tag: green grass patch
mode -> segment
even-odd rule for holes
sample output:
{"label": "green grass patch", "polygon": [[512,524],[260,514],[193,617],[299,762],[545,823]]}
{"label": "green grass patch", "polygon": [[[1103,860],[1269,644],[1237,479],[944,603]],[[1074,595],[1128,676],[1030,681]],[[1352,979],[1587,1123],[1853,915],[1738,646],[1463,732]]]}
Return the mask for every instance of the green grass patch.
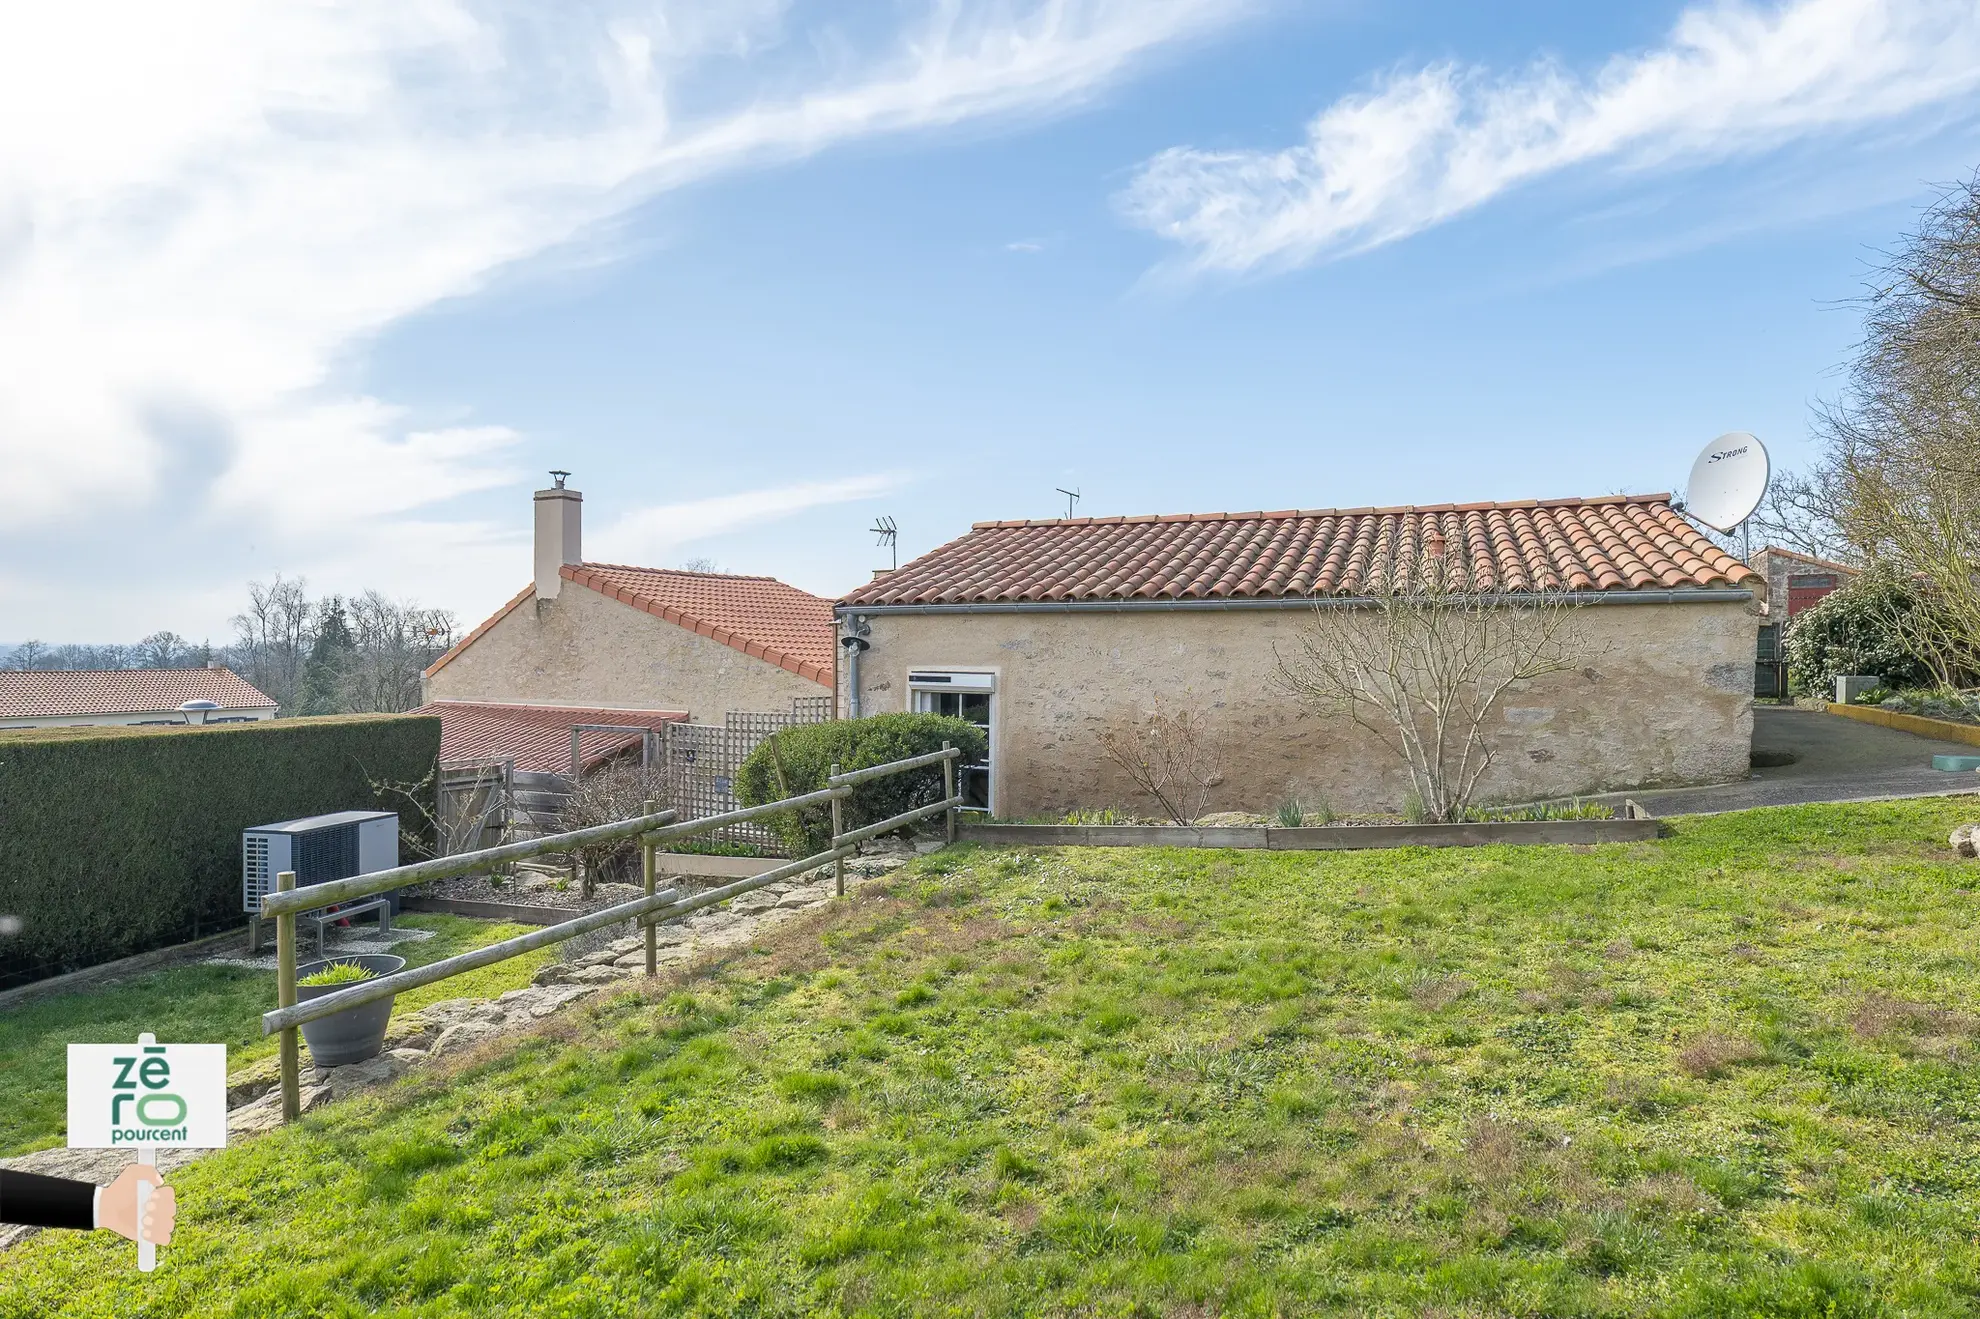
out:
{"label": "green grass patch", "polygon": [[[66,1125],[66,1044],[134,1042],[140,1032],[150,1030],[163,1042],[227,1043],[230,1072],[275,1054],[279,1041],[260,1034],[260,1015],[275,1006],[276,978],[271,971],[193,964],[147,973],[109,985],[30,1001],[0,1014],[0,1157],[62,1144]],[[397,925],[433,931],[435,938],[393,945],[411,968],[528,931],[530,927],[437,914],[400,917]],[[490,997],[529,983],[535,971],[555,955],[544,950],[399,995],[394,1013],[408,1011],[428,1003],[456,997]]]}
{"label": "green grass patch", "polygon": [[0,1317],[75,1316],[1179,1314],[1969,1316],[1980,1302],[1979,968],[1973,864],[1948,860],[1943,837],[1971,806],[1932,801],[1780,809],[1678,823],[1671,839],[1591,848],[1496,848],[1316,854],[1169,850],[957,850],[921,859],[907,876],[766,938],[698,978],[606,1001],[495,1058],[366,1094],[179,1173],[181,1237],[148,1280],[131,1272],[127,1244],[45,1233],[7,1261]]}

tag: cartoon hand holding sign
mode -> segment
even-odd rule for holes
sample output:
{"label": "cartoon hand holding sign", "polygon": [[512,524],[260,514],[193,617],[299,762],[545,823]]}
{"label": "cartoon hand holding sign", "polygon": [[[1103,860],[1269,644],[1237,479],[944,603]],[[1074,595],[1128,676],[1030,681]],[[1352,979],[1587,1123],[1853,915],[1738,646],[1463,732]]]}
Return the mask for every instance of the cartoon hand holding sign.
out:
{"label": "cartoon hand holding sign", "polygon": [[226,1048],[219,1044],[161,1045],[147,1032],[136,1045],[68,1045],[68,1145],[73,1148],[135,1148],[138,1162],[95,1196],[93,1222],[139,1242],[139,1269],[149,1271],[155,1266],[155,1245],[169,1240],[177,1207],[173,1190],[163,1185],[154,1165],[156,1146],[219,1148],[226,1144]]}

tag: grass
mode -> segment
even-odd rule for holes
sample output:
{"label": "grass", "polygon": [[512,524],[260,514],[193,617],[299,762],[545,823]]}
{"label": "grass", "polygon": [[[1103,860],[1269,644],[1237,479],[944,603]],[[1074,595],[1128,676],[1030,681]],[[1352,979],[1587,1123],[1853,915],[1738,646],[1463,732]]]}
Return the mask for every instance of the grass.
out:
{"label": "grass", "polygon": [[[132,1042],[147,1029],[164,1042],[226,1042],[230,1071],[275,1054],[278,1040],[260,1034],[260,1015],[275,1005],[275,977],[272,971],[192,964],[146,974],[116,984],[28,1002],[0,1013],[0,1157],[61,1144],[66,1127],[66,1044]],[[400,917],[396,925],[433,931],[434,938],[393,946],[414,967],[527,931],[530,927],[424,913]],[[555,952],[545,950],[399,995],[396,1012],[453,997],[490,997],[524,984]]]}
{"label": "grass", "polygon": [[1240,1314],[1814,1316],[1971,1315],[1979,1305],[1980,957],[1972,862],[1948,861],[1943,837],[1972,807],[1944,800],[1780,809],[1681,821],[1664,841],[1585,848],[1497,848],[1317,854],[1123,849],[944,852],[891,885],[801,919],[719,966],[599,1005],[499,1051],[335,1106],[178,1174],[181,1236],[141,1282],[123,1242],[44,1233],[1,1266],[0,1315],[175,1316]]}

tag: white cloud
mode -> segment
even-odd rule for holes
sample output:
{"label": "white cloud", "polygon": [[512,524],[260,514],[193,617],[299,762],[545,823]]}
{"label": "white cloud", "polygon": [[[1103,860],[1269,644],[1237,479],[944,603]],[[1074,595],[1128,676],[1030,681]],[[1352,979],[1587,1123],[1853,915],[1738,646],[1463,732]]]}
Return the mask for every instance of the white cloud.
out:
{"label": "white cloud", "polygon": [[1704,163],[1766,150],[1812,135],[1857,130],[1933,109],[1972,113],[1970,99],[1980,84],[1980,7],[1963,0],[1807,0],[1765,8],[1731,1],[1685,10],[1663,46],[1616,58],[1586,79],[1545,60],[1509,77],[1450,63],[1391,73],[1366,93],[1341,98],[1310,121],[1304,143],[1278,151],[1172,148],[1148,160],[1117,202],[1128,219],[1188,248],[1184,263],[1193,270],[1234,272],[1291,267],[1365,250],[1436,225],[1542,176],[1598,162],[1631,169]]}
{"label": "white cloud", "polygon": [[900,490],[909,482],[904,473],[875,473],[831,480],[800,483],[637,509],[615,520],[585,549],[586,558],[593,561],[652,564],[663,560],[677,547],[720,534],[769,523],[814,508],[874,498]]}
{"label": "white cloud", "polygon": [[[651,196],[721,170],[793,158],[850,138],[1072,104],[1157,47],[1230,16],[1236,0],[929,0],[886,10],[897,26],[848,30],[804,0],[621,0],[516,6],[497,0],[204,0],[196,5],[70,0],[6,7],[0,37],[0,540],[45,549],[120,520],[206,521],[307,572],[362,538],[420,548],[408,511],[518,479],[508,453],[520,437],[500,424],[435,429],[351,383],[370,337],[407,315],[475,291],[500,269],[586,239]],[[0,616],[25,602],[0,584]]]}

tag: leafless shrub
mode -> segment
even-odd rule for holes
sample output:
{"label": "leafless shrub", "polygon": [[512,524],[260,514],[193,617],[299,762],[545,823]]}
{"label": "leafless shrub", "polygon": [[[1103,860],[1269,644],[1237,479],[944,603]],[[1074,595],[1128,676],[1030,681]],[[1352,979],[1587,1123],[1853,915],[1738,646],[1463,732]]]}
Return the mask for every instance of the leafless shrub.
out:
{"label": "leafless shrub", "polygon": [[1098,738],[1105,754],[1178,825],[1187,825],[1205,812],[1211,789],[1222,780],[1217,751],[1201,713],[1187,710],[1164,710],[1158,706],[1137,722],[1105,729]]}
{"label": "leafless shrub", "polygon": [[[559,814],[559,831],[568,831],[622,821],[659,808],[666,795],[664,776],[656,769],[648,769],[631,760],[613,760],[582,776]],[[574,855],[580,871],[580,894],[588,900],[600,878],[608,882],[637,882],[641,876],[638,840],[630,838],[581,848]]]}
{"label": "leafless shrub", "polygon": [[1448,535],[1462,535],[1462,526],[1427,521],[1406,533],[1407,543],[1370,568],[1357,589],[1367,605],[1349,609],[1321,601],[1292,654],[1279,656],[1278,681],[1292,696],[1327,714],[1344,715],[1378,739],[1410,772],[1409,804],[1431,822],[1460,819],[1496,755],[1485,731],[1507,691],[1550,675],[1588,669],[1595,652],[1582,631],[1574,595],[1557,580],[1507,582],[1479,580],[1463,556],[1444,554]]}
{"label": "leafless shrub", "polygon": [[1712,1031],[1700,1035],[1678,1052],[1676,1060],[1678,1067],[1689,1075],[1703,1079],[1719,1076],[1732,1067],[1756,1060],[1763,1055],[1757,1045],[1743,1037]]}

